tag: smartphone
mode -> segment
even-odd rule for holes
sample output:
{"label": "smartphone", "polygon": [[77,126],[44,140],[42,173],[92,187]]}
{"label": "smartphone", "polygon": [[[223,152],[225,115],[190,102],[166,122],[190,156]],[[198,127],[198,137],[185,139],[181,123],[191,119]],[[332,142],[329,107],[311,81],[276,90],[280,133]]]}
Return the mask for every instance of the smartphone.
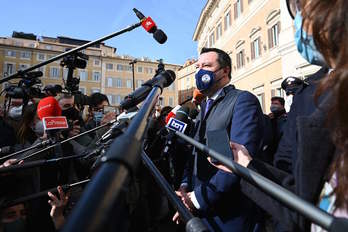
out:
{"label": "smartphone", "polygon": [[[233,160],[233,156],[231,148],[230,149],[229,137],[227,132],[226,129],[223,129],[219,130],[207,131],[206,136],[207,134],[207,146],[217,152],[228,158]],[[211,158],[211,162],[215,164],[220,164],[220,162],[214,158],[212,156]]]}
{"label": "smartphone", "polygon": [[117,114],[120,113],[117,111],[119,111],[117,107],[111,106],[104,106],[103,111],[104,115],[108,113],[113,112]]}

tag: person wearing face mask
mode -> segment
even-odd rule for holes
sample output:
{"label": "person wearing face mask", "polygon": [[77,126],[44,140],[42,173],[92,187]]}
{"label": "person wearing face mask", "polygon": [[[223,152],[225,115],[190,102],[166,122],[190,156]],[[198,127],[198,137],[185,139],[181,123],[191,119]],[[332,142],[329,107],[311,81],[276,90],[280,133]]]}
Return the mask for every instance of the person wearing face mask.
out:
{"label": "person wearing face mask", "polygon": [[[88,130],[95,128],[97,126],[105,124],[112,120],[116,118],[116,112],[112,112],[104,113],[104,107],[106,106],[110,106],[109,101],[106,95],[99,93],[93,93],[90,97],[89,113],[89,117],[85,125],[85,129]],[[92,139],[97,139],[104,133],[109,129],[107,128],[102,128],[96,132],[89,135]]]}
{"label": "person wearing face mask", "polygon": [[[346,12],[348,11],[348,2],[344,0],[323,1],[319,0],[305,0],[299,1],[287,0],[289,11],[293,17],[296,30],[295,39],[298,44],[297,48],[303,57],[314,64],[324,64],[333,69],[316,85],[312,85],[310,81],[308,86],[296,92],[292,106],[288,116],[288,121],[283,139],[291,131],[295,134],[292,141],[290,157],[278,157],[275,163],[275,167],[270,166],[251,157],[249,153],[241,144],[231,144],[235,159],[243,166],[258,172],[293,192],[303,199],[319,207],[323,210],[337,217],[348,218],[347,195],[347,143],[348,139],[347,128],[347,92],[348,80],[347,67],[348,53],[346,48],[348,32]],[[287,231],[325,231],[317,226],[295,211],[289,209],[255,187],[242,180],[241,185],[243,193],[272,215],[275,219],[280,221]],[[279,165],[282,159],[288,166]],[[277,154],[282,150],[282,139]],[[221,170],[229,171],[224,167],[220,165]],[[284,166],[289,173],[284,172]],[[298,38],[300,34],[303,38]]]}
{"label": "person wearing face mask", "polygon": [[[202,143],[206,143],[206,135],[208,131],[219,130],[226,130],[229,140],[244,144],[250,152],[254,154],[261,148],[263,131],[263,114],[259,102],[255,96],[247,91],[242,91],[229,84],[231,79],[231,59],[227,53],[217,48],[203,48],[197,62],[197,72],[195,76],[197,89],[207,98],[201,103],[201,110],[196,119],[194,139]],[[182,182],[177,194],[181,199],[189,210],[202,218],[204,222],[211,231],[252,231],[255,225],[256,215],[255,210],[252,203],[240,193],[239,184],[240,180],[238,176],[218,170],[207,161],[206,156],[199,151],[193,151],[193,165],[187,165]],[[178,214],[174,214],[173,220],[178,223]]]}

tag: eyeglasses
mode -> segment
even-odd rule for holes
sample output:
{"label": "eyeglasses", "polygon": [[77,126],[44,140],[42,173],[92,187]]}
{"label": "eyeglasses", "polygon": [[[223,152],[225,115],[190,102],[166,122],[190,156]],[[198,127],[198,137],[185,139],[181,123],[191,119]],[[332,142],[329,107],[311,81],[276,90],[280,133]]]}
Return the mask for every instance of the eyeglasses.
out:
{"label": "eyeglasses", "polygon": [[300,9],[300,0],[286,0],[287,6],[289,13],[292,18],[293,19],[294,19],[297,12],[300,11],[301,7]]}

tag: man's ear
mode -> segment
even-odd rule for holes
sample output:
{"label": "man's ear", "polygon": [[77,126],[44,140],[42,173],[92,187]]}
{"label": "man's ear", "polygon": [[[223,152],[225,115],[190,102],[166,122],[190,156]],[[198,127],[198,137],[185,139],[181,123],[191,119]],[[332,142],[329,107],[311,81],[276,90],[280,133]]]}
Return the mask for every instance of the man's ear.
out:
{"label": "man's ear", "polygon": [[229,75],[231,68],[227,66],[223,68],[223,71],[226,76],[230,76]]}

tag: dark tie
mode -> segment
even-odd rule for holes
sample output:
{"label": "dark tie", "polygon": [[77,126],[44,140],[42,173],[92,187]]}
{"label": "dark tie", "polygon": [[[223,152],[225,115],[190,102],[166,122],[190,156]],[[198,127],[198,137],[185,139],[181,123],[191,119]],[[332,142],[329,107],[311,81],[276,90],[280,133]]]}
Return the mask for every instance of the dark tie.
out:
{"label": "dark tie", "polygon": [[206,115],[213,104],[214,100],[209,98],[206,103],[205,114],[203,115]]}

